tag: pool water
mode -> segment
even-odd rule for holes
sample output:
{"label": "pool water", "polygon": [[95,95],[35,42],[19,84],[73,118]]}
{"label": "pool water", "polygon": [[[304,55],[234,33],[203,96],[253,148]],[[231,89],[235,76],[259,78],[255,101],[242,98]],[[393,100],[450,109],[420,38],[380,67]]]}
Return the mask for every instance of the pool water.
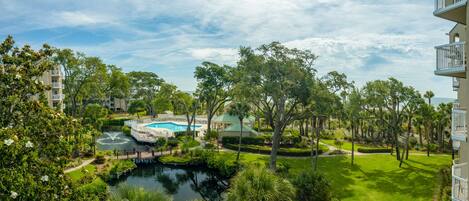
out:
{"label": "pool water", "polygon": [[[146,127],[155,128],[162,128],[171,130],[173,132],[177,132],[186,131],[187,129],[187,124],[178,124],[171,122],[163,122],[159,123],[153,123],[146,126]],[[195,128],[200,128],[202,126],[198,125],[195,125]],[[193,129],[194,127],[194,125],[191,125],[191,129]]]}

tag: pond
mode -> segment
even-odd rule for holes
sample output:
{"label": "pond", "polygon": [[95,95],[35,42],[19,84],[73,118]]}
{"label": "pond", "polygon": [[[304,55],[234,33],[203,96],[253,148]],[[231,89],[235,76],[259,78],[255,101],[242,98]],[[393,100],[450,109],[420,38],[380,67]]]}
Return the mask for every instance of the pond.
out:
{"label": "pond", "polygon": [[111,191],[115,191],[118,184],[127,184],[131,186],[142,187],[149,191],[153,191],[158,190],[166,193],[172,196],[175,201],[188,201],[196,199],[210,201],[216,201],[223,200],[224,194],[228,187],[228,180],[221,177],[208,169],[200,168],[192,168],[169,166],[158,164],[153,164],[149,165],[140,165],[126,176],[110,183]]}
{"label": "pond", "polygon": [[146,151],[153,148],[147,145],[143,145],[138,143],[130,136],[123,134],[123,132],[103,132],[103,133],[96,141],[98,151],[99,150],[126,150],[130,151],[134,149],[137,151]]}

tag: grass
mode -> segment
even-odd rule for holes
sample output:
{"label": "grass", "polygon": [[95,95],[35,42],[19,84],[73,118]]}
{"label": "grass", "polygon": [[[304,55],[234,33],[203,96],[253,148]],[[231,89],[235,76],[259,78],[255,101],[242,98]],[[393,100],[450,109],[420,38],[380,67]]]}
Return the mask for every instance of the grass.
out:
{"label": "grass", "polygon": [[[439,169],[451,164],[451,157],[447,155],[440,155],[428,157],[419,155],[410,155],[408,160],[404,162],[402,168],[399,168],[399,163],[394,156],[381,154],[373,155],[359,156],[355,157],[355,166],[351,168],[351,159],[347,156],[342,156],[326,158],[319,158],[318,170],[326,175],[332,185],[334,195],[340,200],[345,201],[371,200],[378,201],[423,201],[432,200],[439,183]],[[301,171],[310,169],[311,163],[310,158],[295,158],[279,157],[278,162],[288,163],[291,167],[290,174],[296,174]],[[256,154],[251,154],[243,153],[241,157],[243,163],[257,163],[264,164],[268,161],[269,157]],[[224,155],[224,157],[235,157],[233,152],[231,156]]]}
{"label": "grass", "polygon": [[[384,146],[379,146],[367,145],[356,143],[355,144],[354,148],[356,152],[358,148],[387,148]],[[341,150],[345,150],[350,151],[352,150],[352,143],[347,141],[343,141],[343,146],[342,144]],[[329,140],[323,139],[325,140],[320,140],[320,142],[336,147],[335,143],[334,145],[335,140]]]}
{"label": "grass", "polygon": [[[87,175],[94,175],[96,171],[96,167],[93,165],[87,165],[83,168],[79,169],[72,172],[67,173],[67,175],[71,178],[72,182],[76,182],[80,180],[82,178]],[[87,172],[83,171],[84,168]]]}
{"label": "grass", "polygon": [[163,156],[158,159],[161,162],[167,164],[178,164],[183,165],[191,163],[194,160],[188,155],[181,156],[165,155],[167,156]]}

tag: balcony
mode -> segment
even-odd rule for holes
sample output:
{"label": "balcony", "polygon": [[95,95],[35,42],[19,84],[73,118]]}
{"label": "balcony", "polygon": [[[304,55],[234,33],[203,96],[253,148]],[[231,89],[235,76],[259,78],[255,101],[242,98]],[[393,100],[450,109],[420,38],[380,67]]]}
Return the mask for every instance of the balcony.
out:
{"label": "balcony", "polygon": [[453,78],[452,82],[453,90],[454,91],[458,91],[458,90],[460,86],[460,82],[459,78]]}
{"label": "balcony", "polygon": [[436,51],[436,69],[434,73],[437,75],[464,78],[466,77],[466,65],[465,46],[465,42],[458,42],[454,43],[448,44],[435,47]]}
{"label": "balcony", "polygon": [[455,201],[467,201],[468,199],[468,182],[467,178],[468,170],[468,164],[466,163],[459,163],[458,159],[453,161],[452,172],[452,200]]}
{"label": "balcony", "polygon": [[51,87],[57,89],[58,89],[62,88],[62,84],[58,82],[52,82]]}
{"label": "balcony", "polygon": [[467,0],[435,0],[435,9],[433,13],[435,16],[452,21],[463,24],[466,24],[466,8]]}
{"label": "balcony", "polygon": [[452,112],[452,119],[451,134],[451,138],[453,141],[466,142],[467,142],[467,137],[466,118],[466,110],[462,109],[460,109],[456,103],[453,107]]}
{"label": "balcony", "polygon": [[64,97],[64,95],[62,94],[53,94],[52,96],[52,100],[57,101],[59,101],[63,99]]}
{"label": "balcony", "polygon": [[61,76],[61,71],[57,69],[54,69],[50,71],[52,77],[53,76]]}

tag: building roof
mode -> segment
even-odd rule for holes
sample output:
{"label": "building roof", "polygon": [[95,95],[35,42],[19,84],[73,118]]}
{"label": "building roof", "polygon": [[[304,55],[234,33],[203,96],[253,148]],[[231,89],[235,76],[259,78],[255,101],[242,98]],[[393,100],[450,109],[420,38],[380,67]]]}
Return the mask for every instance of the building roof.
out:
{"label": "building roof", "polygon": [[[226,123],[235,124],[239,124],[239,120],[237,116],[229,115],[228,113],[224,113],[224,114],[214,117],[213,121],[219,123]],[[242,121],[245,123],[250,123],[254,122],[254,117],[250,116]]]}
{"label": "building roof", "polygon": [[[235,124],[233,124],[229,126],[222,131],[226,132],[239,132],[241,131],[241,127],[239,123]],[[249,126],[243,125],[243,133],[246,132],[248,132],[253,133],[257,135],[258,133],[250,127]]]}

